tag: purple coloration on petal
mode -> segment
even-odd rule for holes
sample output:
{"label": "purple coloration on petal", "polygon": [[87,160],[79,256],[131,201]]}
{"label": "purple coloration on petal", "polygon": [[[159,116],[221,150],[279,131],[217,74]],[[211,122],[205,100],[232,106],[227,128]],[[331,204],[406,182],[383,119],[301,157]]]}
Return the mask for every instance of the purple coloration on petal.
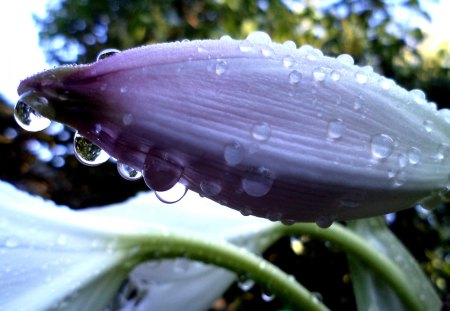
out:
{"label": "purple coloration on petal", "polygon": [[[34,92],[48,100],[53,119],[70,125],[121,162],[146,172],[148,155],[166,155],[170,168],[161,175],[161,189],[181,179],[188,188],[241,212],[267,218],[275,213],[284,221],[313,221],[326,222],[371,216],[409,207],[424,196],[447,187],[449,168],[449,125],[446,111],[438,111],[416,92],[408,92],[376,73],[333,58],[324,57],[321,52],[308,46],[294,50],[288,46],[266,41],[268,37],[257,34],[246,40],[209,40],[151,45],[122,52],[89,65],[56,68],[24,80],[19,87],[19,93]],[[205,191],[205,185],[221,185],[219,191]],[[154,182],[158,183],[158,173],[152,172]],[[46,109],[35,108],[46,117]],[[434,124],[431,132],[424,124]]]}

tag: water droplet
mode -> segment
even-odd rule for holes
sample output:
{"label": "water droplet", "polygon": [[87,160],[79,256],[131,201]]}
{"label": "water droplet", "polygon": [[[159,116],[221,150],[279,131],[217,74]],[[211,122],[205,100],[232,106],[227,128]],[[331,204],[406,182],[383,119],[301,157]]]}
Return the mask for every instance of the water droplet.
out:
{"label": "water droplet", "polygon": [[439,144],[437,151],[434,158],[438,161],[443,161],[446,157],[448,155],[449,147],[447,144]]}
{"label": "water droplet", "polygon": [[208,197],[217,195],[218,194],[222,191],[222,189],[221,185],[215,182],[211,181],[203,181],[200,183],[200,187],[203,192],[204,195]]}
{"label": "water droplet", "polygon": [[401,152],[398,156],[398,164],[400,168],[404,168],[408,163],[408,160],[406,155],[402,153]]}
{"label": "water droplet", "polygon": [[442,118],[448,123],[450,123],[450,110],[443,108],[445,109],[441,109],[438,111],[438,115]]}
{"label": "water droplet", "polygon": [[268,140],[271,134],[271,130],[270,126],[266,123],[265,122],[263,123],[259,123],[253,126],[252,131],[252,135],[253,139],[254,139],[261,142],[266,141]]}
{"label": "water droplet", "polygon": [[224,158],[227,164],[231,166],[233,166],[237,165],[242,162],[243,158],[244,160],[245,152],[244,148],[240,143],[236,142],[235,142],[228,144],[225,148],[224,154]]}
{"label": "water droplet", "polygon": [[384,90],[388,90],[392,88],[395,84],[395,82],[391,79],[382,78],[381,82],[380,80],[380,85]]}
{"label": "water droplet", "polygon": [[74,152],[77,159],[83,164],[90,166],[96,166],[105,163],[110,157],[106,152],[96,145],[94,144],[77,132],[76,131],[74,138]]}
{"label": "water droplet", "polygon": [[352,56],[348,54],[340,54],[336,59],[340,62],[346,65],[350,65],[349,66],[354,64],[354,60]]}
{"label": "water droplet", "polygon": [[130,113],[128,113],[123,115],[122,120],[123,124],[126,126],[130,125],[133,121],[133,115]]}
{"label": "water droplet", "polygon": [[394,140],[389,136],[385,134],[380,134],[372,136],[370,143],[371,155],[372,153],[373,158],[378,159],[385,159],[391,155],[394,149]]}
{"label": "water droplet", "polygon": [[247,277],[240,276],[237,284],[240,289],[245,292],[249,291],[255,284],[255,281]]}
{"label": "water droplet", "polygon": [[291,237],[290,240],[290,246],[292,250],[296,255],[300,255],[303,254],[304,250],[304,246],[302,240],[297,237]]}
{"label": "water droplet", "polygon": [[118,53],[120,53],[120,50],[111,48],[110,49],[106,49],[100,52],[97,57],[96,59],[97,61],[102,60],[106,58],[110,57]]}
{"label": "water droplet", "polygon": [[293,85],[297,84],[301,81],[302,77],[302,75],[299,71],[295,70],[294,70],[290,72],[288,76],[289,82],[289,83]]}
{"label": "water droplet", "polygon": [[217,60],[216,64],[215,65],[215,73],[219,76],[223,75],[227,70],[228,68],[228,64],[223,60]]}
{"label": "water droplet", "polygon": [[295,62],[294,58],[292,56],[288,55],[289,56],[285,56],[282,61],[284,67],[290,69],[288,68],[292,68],[294,66]]}
{"label": "water droplet", "polygon": [[271,294],[267,292],[262,292],[261,297],[263,301],[268,302],[272,301],[275,297],[275,295],[273,294]]}
{"label": "water droplet", "polygon": [[429,120],[425,120],[423,123],[423,124],[425,131],[429,133],[432,132],[433,128],[433,121]]}
{"label": "water droplet", "polygon": [[406,174],[403,170],[399,170],[395,175],[393,179],[393,186],[395,187],[399,187],[403,185],[406,181]]}
{"label": "water droplet", "polygon": [[344,123],[342,119],[333,119],[335,120],[331,120],[328,124],[327,135],[328,138],[332,140],[336,140],[342,137],[343,133],[344,133],[346,128]]}
{"label": "water droplet", "polygon": [[290,40],[285,41],[282,45],[284,46],[282,47],[284,47],[291,50],[295,50],[297,47],[295,42]]}
{"label": "water droplet", "polygon": [[320,82],[324,81],[326,78],[327,73],[326,72],[323,67],[320,67],[313,70],[313,77],[315,81]]}
{"label": "water droplet", "polygon": [[356,72],[355,77],[355,81],[356,79],[357,83],[362,84],[362,85],[367,83],[368,79],[368,77],[366,73],[359,71],[360,72]]}
{"label": "water droplet", "polygon": [[122,88],[121,86],[119,90],[120,92],[121,93],[125,93],[129,90],[128,89],[126,86],[122,86]]}
{"label": "water droplet", "polygon": [[240,51],[245,53],[252,52],[254,50],[254,46],[253,45],[250,41],[246,40],[240,42],[239,47]]}
{"label": "water droplet", "polygon": [[412,165],[416,165],[420,162],[421,156],[421,150],[415,147],[413,147],[408,150],[408,159],[410,164]]}
{"label": "water droplet", "polygon": [[261,197],[267,194],[270,190],[272,186],[273,182],[273,178],[270,172],[266,167],[260,167],[256,169],[247,173],[246,177],[242,181],[242,186],[244,191],[249,195],[253,197]]}
{"label": "water droplet", "polygon": [[43,130],[50,126],[51,120],[44,117],[33,108],[29,105],[31,105],[35,107],[48,106],[48,102],[46,98],[38,96],[31,92],[25,92],[19,99],[15,107],[14,112],[14,117],[19,126],[28,131],[35,132]]}
{"label": "water droplet", "polygon": [[139,179],[142,177],[142,173],[134,168],[131,167],[119,161],[117,163],[117,169],[120,176],[127,180],[134,181]]}
{"label": "water droplet", "polygon": [[151,189],[160,192],[164,192],[174,187],[176,183],[178,183],[181,177],[184,169],[180,166],[167,160],[161,158],[152,154],[149,154],[146,159],[144,163],[143,174],[144,180],[147,186]]}
{"label": "water droplet", "polygon": [[19,240],[15,238],[10,238],[6,239],[6,240],[4,245],[8,248],[15,248],[19,246],[20,244]]}
{"label": "water droplet", "polygon": [[262,48],[261,53],[264,55],[262,56],[268,57],[272,56],[274,53],[274,51],[272,47],[269,46],[267,47]]}
{"label": "water droplet", "polygon": [[341,74],[337,71],[332,71],[330,75],[331,79],[334,81],[339,81],[341,78]]}
{"label": "water droplet", "polygon": [[162,202],[168,204],[172,204],[177,202],[181,200],[186,194],[188,190],[186,186],[180,183],[176,183],[171,189],[164,191],[155,191],[155,194],[158,199]]}
{"label": "water droplet", "polygon": [[330,227],[333,223],[333,219],[331,217],[325,216],[321,216],[317,218],[315,222],[318,227],[325,229]]}
{"label": "water droplet", "polygon": [[409,93],[413,98],[413,99],[417,104],[424,105],[427,103],[426,98],[426,97],[425,93],[421,90],[417,89],[414,89],[409,92]]}
{"label": "water droplet", "polygon": [[246,39],[247,40],[252,43],[255,44],[267,45],[271,44],[271,40],[270,36],[266,33],[262,31],[256,31],[249,34]]}
{"label": "water droplet", "polygon": [[220,40],[223,41],[233,41],[232,37],[228,35],[224,35],[220,37]]}
{"label": "water droplet", "polygon": [[353,104],[353,109],[357,111],[361,109],[363,105],[363,100],[362,96],[357,96],[354,101]]}

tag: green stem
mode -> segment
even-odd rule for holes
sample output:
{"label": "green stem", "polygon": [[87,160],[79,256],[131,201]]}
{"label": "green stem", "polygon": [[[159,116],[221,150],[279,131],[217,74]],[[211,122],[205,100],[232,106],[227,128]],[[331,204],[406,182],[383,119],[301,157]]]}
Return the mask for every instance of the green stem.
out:
{"label": "green stem", "polygon": [[[288,305],[292,306],[296,310],[324,311],[329,309],[306,289],[276,266],[241,247],[239,247],[227,242],[219,240],[211,240],[175,232],[155,233],[147,234],[143,233],[139,237],[134,236],[122,239],[122,247],[130,248],[133,245],[141,245],[141,249],[138,256],[133,256],[133,260],[128,263],[130,268],[138,263],[149,259],[183,257],[208,263],[223,267],[240,275],[248,276]],[[280,237],[274,235],[270,229],[270,234],[267,238],[271,242]]]}
{"label": "green stem", "polygon": [[421,311],[422,307],[408,281],[406,277],[395,263],[372,247],[363,239],[350,230],[339,224],[333,224],[329,229],[322,229],[314,224],[297,224],[290,226],[284,226],[280,224],[273,230],[281,235],[308,235],[323,240],[329,241],[339,246],[345,251],[351,254],[363,262],[374,271],[387,281],[410,311]]}

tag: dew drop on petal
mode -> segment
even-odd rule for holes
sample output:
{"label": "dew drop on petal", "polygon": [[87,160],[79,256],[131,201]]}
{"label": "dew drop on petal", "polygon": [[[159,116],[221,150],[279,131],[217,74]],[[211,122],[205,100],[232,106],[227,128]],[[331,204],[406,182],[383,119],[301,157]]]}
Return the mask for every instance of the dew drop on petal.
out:
{"label": "dew drop on petal", "polygon": [[262,31],[255,31],[246,36],[248,37],[245,39],[254,44],[268,45],[271,44],[271,40],[270,36],[266,33]]}
{"label": "dew drop on petal", "polygon": [[26,130],[31,132],[35,132],[43,130],[50,126],[51,122],[48,118],[44,117],[33,108],[29,105],[38,106],[44,106],[49,104],[46,98],[38,96],[30,92],[25,92],[19,99],[15,107],[14,112],[14,117],[19,126]]}
{"label": "dew drop on petal", "polygon": [[74,153],[77,159],[83,164],[89,166],[96,166],[104,163],[109,160],[110,156],[102,149],[87,139],[77,132],[76,131],[74,138]]}
{"label": "dew drop on petal", "polygon": [[246,292],[252,289],[255,284],[255,281],[249,278],[245,277],[239,277],[239,280],[237,284],[240,289],[245,292]]}
{"label": "dew drop on petal", "polygon": [[267,123],[263,122],[264,123],[259,123],[254,125],[251,132],[253,139],[254,139],[261,142],[266,141],[270,138],[271,133],[271,129],[269,125]]}
{"label": "dew drop on petal", "polygon": [[391,79],[382,78],[380,82],[381,89],[382,87],[384,90],[388,90],[392,88],[395,84],[395,82]]}
{"label": "dew drop on petal", "polygon": [[340,62],[346,65],[352,65],[354,64],[354,60],[352,56],[348,54],[340,54],[336,59]]}
{"label": "dew drop on petal", "polygon": [[312,73],[313,75],[313,79],[318,82],[321,82],[325,80],[326,76],[327,75],[325,70],[323,68],[319,67],[319,68],[314,69]]}
{"label": "dew drop on petal", "polygon": [[362,85],[367,83],[368,79],[368,78],[367,74],[361,71],[355,73],[355,78],[356,82]]}
{"label": "dew drop on petal", "polygon": [[447,123],[450,123],[450,110],[443,108],[445,109],[440,109],[438,112],[438,116],[439,116],[444,119]]}
{"label": "dew drop on petal", "polygon": [[204,195],[208,197],[217,195],[218,194],[222,191],[222,186],[218,183],[211,181],[203,181],[200,183],[200,187],[203,192]]}
{"label": "dew drop on petal", "polygon": [[134,168],[131,167],[126,164],[122,163],[119,160],[117,163],[117,169],[120,176],[127,180],[134,181],[139,179],[142,177],[142,173]]}
{"label": "dew drop on petal", "polygon": [[295,62],[294,58],[292,56],[288,55],[289,56],[285,56],[282,61],[283,62],[283,66],[286,68],[292,68],[294,66]]}
{"label": "dew drop on petal", "polygon": [[227,145],[226,146],[224,152],[224,158],[227,164],[231,166],[233,166],[237,165],[243,161],[245,155],[245,151],[244,148],[241,144],[237,142],[234,142]]}
{"label": "dew drop on petal", "polygon": [[245,193],[253,197],[261,197],[265,195],[269,192],[272,187],[273,182],[273,178],[270,171],[264,167],[260,167],[249,172],[248,172],[242,181],[242,187]]}
{"label": "dew drop on petal", "polygon": [[421,150],[415,147],[413,147],[408,150],[408,159],[410,164],[412,165],[416,165],[420,162],[421,158]]}
{"label": "dew drop on petal", "polygon": [[294,70],[290,72],[288,76],[289,82],[290,84],[294,85],[298,84],[301,80],[302,79],[302,75],[299,71],[295,70]]}
{"label": "dew drop on petal", "polygon": [[285,41],[282,45],[284,46],[282,47],[284,47],[291,50],[295,50],[297,47],[295,42],[290,40]]}
{"label": "dew drop on petal", "polygon": [[394,145],[394,140],[389,136],[385,134],[380,134],[372,136],[370,143],[370,147],[371,153],[373,158],[378,159],[384,159],[390,156],[392,153],[394,149],[395,143]]}
{"label": "dew drop on petal", "polygon": [[215,65],[215,73],[219,76],[223,75],[227,70],[228,68],[228,63],[223,60],[218,59]]}
{"label": "dew drop on petal", "polygon": [[341,74],[337,71],[332,71],[330,74],[331,79],[334,81],[339,81],[341,78]]}
{"label": "dew drop on petal", "polygon": [[315,221],[316,225],[321,228],[323,228],[325,229],[330,227],[333,223],[333,219],[331,217],[325,216],[319,216]]}
{"label": "dew drop on petal", "polygon": [[176,183],[178,183],[181,177],[184,169],[180,166],[167,160],[161,158],[150,153],[146,158],[144,164],[143,173],[143,177],[146,184],[152,190],[160,192],[164,192],[174,187]]}
{"label": "dew drop on petal", "polygon": [[254,46],[251,42],[247,40],[244,40],[240,42],[239,47],[240,51],[246,53],[252,52],[254,50]]}
{"label": "dew drop on petal", "polygon": [[429,120],[425,120],[423,123],[423,124],[425,131],[429,133],[432,132],[433,128],[433,121]]}
{"label": "dew drop on petal", "polygon": [[186,194],[188,190],[186,186],[180,183],[176,183],[173,187],[168,190],[164,191],[155,191],[155,194],[158,199],[162,202],[168,204],[172,204],[177,202],[181,200]]}
{"label": "dew drop on petal", "polygon": [[220,37],[220,40],[223,41],[233,41],[233,38],[231,36],[227,35],[224,35]]}
{"label": "dew drop on petal", "polygon": [[120,50],[111,48],[110,49],[106,49],[100,52],[97,57],[96,59],[97,61],[102,60],[106,58],[110,57],[116,54],[121,52]]}
{"label": "dew drop on petal", "polygon": [[399,187],[406,183],[406,174],[403,170],[399,170],[395,175],[392,180],[394,188],[395,187]]}
{"label": "dew drop on petal", "polygon": [[327,137],[332,140],[336,140],[340,138],[341,138],[344,133],[346,128],[344,123],[342,119],[333,119],[335,120],[331,120],[328,124],[327,133]]}
{"label": "dew drop on petal", "polygon": [[421,90],[417,89],[412,89],[414,90],[409,91],[409,93],[412,97],[413,99],[417,104],[424,105],[427,103],[426,98],[426,97],[425,93]]}

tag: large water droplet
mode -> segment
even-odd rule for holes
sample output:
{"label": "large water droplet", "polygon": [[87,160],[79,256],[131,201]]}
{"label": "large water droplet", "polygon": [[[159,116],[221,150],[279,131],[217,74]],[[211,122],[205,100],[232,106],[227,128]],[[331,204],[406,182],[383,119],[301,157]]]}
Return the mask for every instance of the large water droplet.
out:
{"label": "large water droplet", "polygon": [[47,128],[51,124],[51,120],[44,117],[33,108],[29,105],[38,106],[45,106],[49,104],[46,98],[38,96],[31,92],[25,92],[19,99],[15,107],[14,112],[14,117],[17,123],[24,129],[28,131],[35,132],[43,130]]}
{"label": "large water droplet", "polygon": [[291,50],[295,50],[297,47],[295,42],[291,40],[288,40],[282,43],[283,47],[284,47]]}
{"label": "large water droplet", "polygon": [[139,179],[142,177],[142,173],[134,168],[131,167],[126,164],[122,163],[119,160],[117,163],[117,169],[120,176],[127,180],[134,181]]}
{"label": "large water droplet", "polygon": [[211,181],[203,181],[200,183],[200,187],[203,192],[204,195],[208,197],[217,195],[218,194],[222,191],[222,189],[221,185],[215,182]]}
{"label": "large water droplet", "polygon": [[388,90],[392,88],[395,84],[395,82],[391,79],[382,78],[380,82],[380,85],[384,90]]}
{"label": "large water droplet", "polygon": [[334,81],[339,81],[341,78],[341,74],[337,71],[332,71],[330,74],[331,79]]}
{"label": "large water droplet", "polygon": [[246,39],[252,43],[255,44],[267,45],[271,44],[271,40],[270,36],[266,33],[262,31],[256,31],[249,34]]}
{"label": "large water droplet", "polygon": [[361,71],[355,73],[355,81],[356,79],[357,83],[362,84],[366,84],[368,80],[368,78],[367,74]]}
{"label": "large water droplet", "polygon": [[354,60],[352,56],[348,54],[340,54],[336,59],[340,62],[346,65],[352,65],[354,64]]}
{"label": "large water droplet", "polygon": [[228,64],[223,60],[217,60],[216,64],[215,65],[215,73],[219,76],[223,75],[227,70],[228,68]]}
{"label": "large water droplet", "polygon": [[272,186],[273,182],[273,178],[270,171],[264,167],[260,167],[256,169],[247,173],[246,176],[242,181],[242,187],[245,192],[249,195],[253,197],[261,197],[267,194],[270,190]]}
{"label": "large water droplet", "polygon": [[313,79],[318,82],[321,82],[325,80],[326,78],[327,72],[321,67],[314,69],[312,75],[313,73]]}
{"label": "large water droplet", "polygon": [[156,191],[160,192],[164,192],[172,188],[180,179],[183,172],[183,168],[176,164],[169,161],[156,156],[152,154],[149,154],[146,159],[144,163],[143,174],[144,180],[148,187]]}
{"label": "large water droplet", "polygon": [[263,142],[263,141],[267,141],[270,137],[271,133],[271,129],[269,125],[267,123],[263,122],[264,123],[259,123],[254,125],[252,129],[252,136],[255,140]]}
{"label": "large water droplet", "polygon": [[233,38],[231,36],[227,35],[224,35],[220,37],[221,42],[222,41],[226,41],[228,42],[233,41]]}
{"label": "large water droplet", "polygon": [[116,54],[121,52],[120,50],[112,48],[108,49],[106,49],[100,52],[97,57],[96,59],[97,61],[102,60],[106,58],[110,57]]}
{"label": "large water droplet", "polygon": [[328,138],[332,140],[336,140],[342,137],[343,133],[344,133],[346,128],[344,123],[342,119],[333,119],[335,120],[331,120],[328,124],[327,135]]}
{"label": "large water droplet", "polygon": [[155,191],[156,196],[160,201],[164,203],[169,204],[175,203],[181,200],[186,194],[188,190],[186,186],[180,183],[176,183],[171,189],[164,191]]}
{"label": "large water droplet", "polygon": [[233,166],[237,165],[242,162],[243,158],[244,160],[245,152],[244,148],[240,143],[236,142],[234,142],[229,144],[225,147],[224,154],[224,158],[227,164],[231,166]]}
{"label": "large water droplet", "polygon": [[96,166],[105,163],[110,157],[106,152],[96,145],[87,139],[77,132],[76,131],[74,138],[74,152],[77,159],[82,163],[89,166]]}
{"label": "large water droplet", "polygon": [[409,92],[409,93],[413,98],[413,99],[417,104],[424,105],[427,103],[426,98],[426,97],[425,93],[421,90],[417,89],[414,89]]}
{"label": "large water droplet", "polygon": [[299,71],[295,70],[294,70],[290,72],[288,76],[289,82],[290,84],[294,85],[298,84],[301,80],[302,79],[302,75]]}
{"label": "large water droplet", "polygon": [[394,140],[389,136],[385,134],[380,134],[372,136],[370,143],[370,148],[373,158],[378,159],[384,159],[390,156],[392,153],[394,149],[395,143],[394,145]]}
{"label": "large water droplet", "polygon": [[412,165],[416,165],[420,162],[421,158],[421,150],[415,147],[413,147],[408,150],[408,159],[410,164]]}

